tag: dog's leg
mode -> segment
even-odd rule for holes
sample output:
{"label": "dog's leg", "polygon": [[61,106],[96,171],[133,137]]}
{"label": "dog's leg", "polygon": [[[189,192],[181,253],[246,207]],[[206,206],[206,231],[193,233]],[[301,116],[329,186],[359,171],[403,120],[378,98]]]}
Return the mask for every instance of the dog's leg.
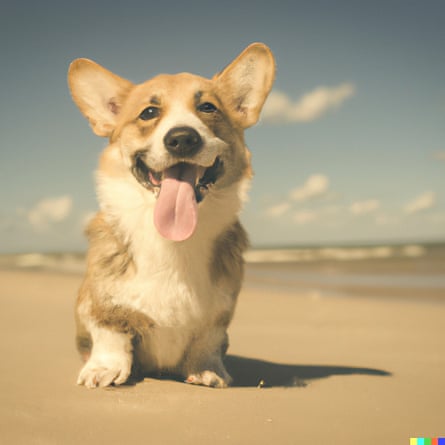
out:
{"label": "dog's leg", "polygon": [[84,385],[89,388],[104,387],[113,384],[119,385],[125,382],[128,378],[130,374],[132,365],[132,343],[130,335],[102,327],[96,326],[90,328],[90,333],[93,344],[91,355],[81,371],[79,375],[77,383],[80,385]]}
{"label": "dog's leg", "polygon": [[222,359],[228,346],[228,338],[225,331],[220,328],[212,331],[203,333],[199,338],[195,339],[191,345],[184,364],[184,369],[187,383],[218,388],[224,388],[230,385],[232,379],[225,368]]}

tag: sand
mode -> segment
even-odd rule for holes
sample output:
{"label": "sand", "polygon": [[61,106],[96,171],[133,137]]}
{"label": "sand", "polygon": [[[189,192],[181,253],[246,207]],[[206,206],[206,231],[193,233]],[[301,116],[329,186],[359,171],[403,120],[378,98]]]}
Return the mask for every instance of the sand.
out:
{"label": "sand", "polygon": [[241,294],[235,319],[230,329],[231,345],[227,362],[235,382],[235,387],[221,390],[193,386],[170,380],[146,379],[134,385],[91,390],[76,386],[75,381],[81,364],[74,347],[73,303],[81,277],[73,274],[2,270],[0,276],[1,361],[0,366],[0,444],[250,444],[408,444],[410,437],[445,436],[445,303],[418,298],[402,299],[337,297],[270,289],[264,290],[247,285]]}

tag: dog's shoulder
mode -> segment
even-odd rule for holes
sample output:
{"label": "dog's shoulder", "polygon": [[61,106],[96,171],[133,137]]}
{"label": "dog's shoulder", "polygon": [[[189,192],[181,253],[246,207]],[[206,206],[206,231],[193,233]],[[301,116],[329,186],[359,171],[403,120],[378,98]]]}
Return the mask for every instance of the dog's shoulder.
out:
{"label": "dog's shoulder", "polygon": [[237,220],[217,238],[214,244],[210,272],[212,281],[217,282],[226,279],[235,284],[237,288],[235,291],[237,293],[242,280],[244,263],[243,254],[249,245],[248,235],[239,221]]}
{"label": "dog's shoulder", "polygon": [[106,276],[117,277],[134,272],[134,262],[127,244],[115,229],[111,223],[107,221],[103,213],[99,211],[89,224],[86,231],[90,246],[88,254],[88,270],[95,270],[95,275],[100,275],[103,279]]}

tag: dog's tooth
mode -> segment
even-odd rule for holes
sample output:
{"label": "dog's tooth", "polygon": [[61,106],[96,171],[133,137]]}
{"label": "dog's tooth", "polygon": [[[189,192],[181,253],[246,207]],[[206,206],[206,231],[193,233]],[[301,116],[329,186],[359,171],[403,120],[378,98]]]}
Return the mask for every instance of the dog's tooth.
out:
{"label": "dog's tooth", "polygon": [[208,169],[205,167],[199,166],[198,169],[197,177],[196,179],[196,183],[199,184],[200,179],[204,176],[205,172]]}

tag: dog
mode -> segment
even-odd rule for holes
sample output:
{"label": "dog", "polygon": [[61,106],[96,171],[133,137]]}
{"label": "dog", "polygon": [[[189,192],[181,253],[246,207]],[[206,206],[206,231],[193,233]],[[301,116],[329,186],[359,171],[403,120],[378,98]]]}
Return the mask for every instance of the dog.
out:
{"label": "dog", "polygon": [[84,361],[77,384],[92,388],[123,384],[135,373],[178,376],[188,383],[220,388],[228,386],[232,380],[222,362],[228,346],[227,329],[233,315],[243,276],[243,252],[248,246],[247,236],[238,219],[252,176],[249,152],[244,141],[244,130],[256,123],[275,77],[275,62],[271,50],[263,43],[253,43],[222,71],[210,79],[187,73],[171,75],[161,74],[141,84],[134,84],[88,59],[75,59],[69,67],[68,82],[73,101],[88,120],[95,134],[109,139],[109,144],[101,154],[96,175],[99,210],[86,229],[89,244],[86,273],[76,301],[77,347]]}

